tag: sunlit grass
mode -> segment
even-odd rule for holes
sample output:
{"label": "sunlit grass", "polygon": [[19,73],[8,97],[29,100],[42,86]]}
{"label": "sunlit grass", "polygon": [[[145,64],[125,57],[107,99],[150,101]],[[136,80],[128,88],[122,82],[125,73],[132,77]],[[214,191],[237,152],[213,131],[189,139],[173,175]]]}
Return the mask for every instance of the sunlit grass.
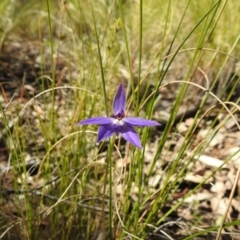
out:
{"label": "sunlit grass", "polygon": [[[44,1],[9,1],[5,0],[0,3],[0,35],[2,51],[16,42],[33,46],[37,52],[32,64],[37,64],[41,75],[35,78],[37,91],[24,97],[17,95],[12,98],[2,89],[1,123],[3,127],[0,137],[9,153],[6,166],[12,169],[9,176],[6,170],[3,174],[3,191],[1,195],[0,238],[5,239],[145,239],[151,234],[162,234],[171,239],[171,233],[164,232],[161,228],[169,222],[178,222],[173,217],[175,211],[184,211],[187,198],[199,191],[224,166],[232,159],[237,152],[223,160],[223,165],[216,168],[186,193],[178,197],[178,189],[197,164],[200,156],[205,154],[211,141],[224,126],[229,119],[233,119],[238,130],[239,99],[230,102],[240,82],[238,77],[239,35],[240,30],[239,19],[240,3],[236,1],[120,1],[90,1],[70,0],[66,2]],[[96,126],[76,127],[77,122],[88,117],[110,115],[113,96],[120,81],[125,84],[128,95],[128,114],[157,120],[164,125],[161,130],[145,128],[139,131],[144,150],[139,150],[127,143],[122,143],[115,139],[96,145]],[[181,239],[189,239],[215,231],[221,232],[220,224],[224,227],[239,225],[239,221],[227,219],[227,212],[211,225],[207,226],[195,204],[188,206],[190,210],[194,209],[193,219],[185,224]],[[183,133],[176,119],[182,110],[186,113],[194,105],[199,106],[190,126]],[[209,131],[201,142],[196,141],[196,134],[206,126]],[[167,112],[168,117],[156,114],[159,110]],[[27,160],[35,161],[29,170]],[[19,77],[21,87],[28,89]],[[12,181],[10,186],[6,184],[8,176]],[[211,113],[217,111],[210,123]],[[230,206],[232,198],[231,193],[228,199]],[[172,144],[177,142],[176,147],[172,150]]]}

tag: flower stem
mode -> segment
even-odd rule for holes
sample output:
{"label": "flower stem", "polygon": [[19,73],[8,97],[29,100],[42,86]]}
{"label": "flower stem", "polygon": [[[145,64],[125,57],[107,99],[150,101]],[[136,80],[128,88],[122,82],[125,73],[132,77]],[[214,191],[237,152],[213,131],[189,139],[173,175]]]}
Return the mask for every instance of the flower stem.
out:
{"label": "flower stem", "polygon": [[114,239],[113,234],[112,224],[113,222],[113,210],[112,212],[113,206],[113,191],[112,193],[113,185],[113,177],[112,172],[113,168],[112,161],[112,154],[114,146],[115,140],[115,135],[112,139],[111,143],[109,144],[108,155],[109,174],[109,238],[110,240]]}
{"label": "flower stem", "polygon": [[[112,154],[114,146],[115,141],[115,137],[113,137],[113,138],[109,145],[107,159],[106,170],[105,175],[103,192],[102,209],[102,238],[100,238],[104,240],[107,239],[111,240],[114,239],[113,234],[112,221],[113,223],[113,213],[112,208],[113,204],[112,199],[113,201],[112,184],[113,180],[112,171]],[[109,228],[106,228],[106,224],[105,207],[105,200],[106,192],[108,181],[108,174],[109,176]]]}

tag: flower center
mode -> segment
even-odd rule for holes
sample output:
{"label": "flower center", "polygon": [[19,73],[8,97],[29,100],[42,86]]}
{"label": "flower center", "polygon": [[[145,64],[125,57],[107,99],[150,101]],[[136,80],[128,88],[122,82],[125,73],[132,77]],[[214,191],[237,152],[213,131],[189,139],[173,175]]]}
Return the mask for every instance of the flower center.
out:
{"label": "flower center", "polygon": [[116,118],[116,119],[113,120],[113,124],[115,125],[122,126],[124,125],[124,121],[121,119]]}

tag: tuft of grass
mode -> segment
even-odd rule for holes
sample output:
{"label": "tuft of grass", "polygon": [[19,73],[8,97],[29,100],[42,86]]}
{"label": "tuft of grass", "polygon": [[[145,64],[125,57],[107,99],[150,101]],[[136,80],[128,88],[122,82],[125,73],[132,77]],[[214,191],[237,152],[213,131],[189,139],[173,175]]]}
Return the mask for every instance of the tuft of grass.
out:
{"label": "tuft of grass", "polygon": [[[233,134],[239,131],[239,46],[239,15],[240,3],[214,0],[192,1],[87,1],[72,0],[66,1],[13,1],[3,0],[0,4],[0,44],[1,50],[0,65],[3,76],[1,84],[0,178],[1,182],[0,203],[0,239],[149,239],[164,237],[168,239],[192,239],[209,236],[218,239],[227,232],[234,239],[240,221],[229,214],[235,196],[240,169],[234,165],[234,160],[239,152],[238,144],[231,154],[220,155],[220,144],[212,148],[213,140],[228,131]],[[163,125],[159,128],[138,130],[144,148],[140,151],[117,137],[96,145],[96,126],[77,127],[76,123],[82,119],[111,114],[111,100],[120,81],[124,83],[128,94],[128,114],[156,120]],[[206,219],[200,200],[190,200],[199,194],[211,191],[211,186],[215,186],[220,173],[227,168],[235,173],[224,213],[211,212],[211,219]],[[214,167],[202,162],[206,156],[221,158]],[[9,75],[15,87],[9,88]],[[192,181],[193,176],[201,180]],[[227,128],[228,124],[232,124],[233,128]]]}

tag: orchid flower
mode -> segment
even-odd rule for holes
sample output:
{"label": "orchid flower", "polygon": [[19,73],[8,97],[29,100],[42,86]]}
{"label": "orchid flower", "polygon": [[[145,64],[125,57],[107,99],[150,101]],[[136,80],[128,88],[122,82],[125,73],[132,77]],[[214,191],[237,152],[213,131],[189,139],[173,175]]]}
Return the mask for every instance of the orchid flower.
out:
{"label": "orchid flower", "polygon": [[98,132],[97,142],[103,141],[105,139],[111,137],[115,133],[117,136],[120,135],[127,141],[134,145],[141,150],[142,147],[140,139],[134,127],[155,126],[159,126],[160,124],[158,122],[141,118],[135,117],[125,117],[126,101],[126,97],[124,87],[122,83],[121,83],[118,88],[115,95],[113,102],[113,117],[103,117],[105,116],[91,118],[84,120],[80,121],[77,125],[84,125],[93,124],[100,125]]}

